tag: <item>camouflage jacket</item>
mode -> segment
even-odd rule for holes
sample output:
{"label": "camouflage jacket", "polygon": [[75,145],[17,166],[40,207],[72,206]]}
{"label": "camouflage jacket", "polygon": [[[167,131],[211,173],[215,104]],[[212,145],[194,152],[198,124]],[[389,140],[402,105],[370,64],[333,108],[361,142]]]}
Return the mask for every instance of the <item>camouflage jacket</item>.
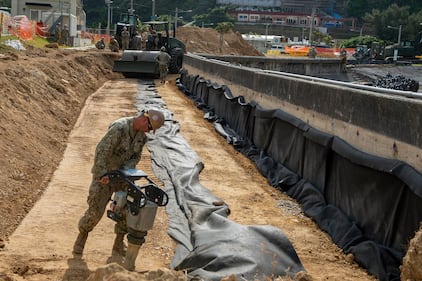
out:
{"label": "camouflage jacket", "polygon": [[133,117],[125,117],[127,118],[122,118],[115,121],[110,125],[108,130],[96,147],[94,163],[91,171],[95,179],[98,179],[106,173],[116,169],[124,169],[135,168],[140,160],[143,147],[146,142],[147,138],[143,131],[134,132],[133,127]]}
{"label": "camouflage jacket", "polygon": [[159,51],[161,52],[157,55],[156,60],[160,65],[167,65],[169,62],[171,58],[171,56],[165,52],[161,51]]}

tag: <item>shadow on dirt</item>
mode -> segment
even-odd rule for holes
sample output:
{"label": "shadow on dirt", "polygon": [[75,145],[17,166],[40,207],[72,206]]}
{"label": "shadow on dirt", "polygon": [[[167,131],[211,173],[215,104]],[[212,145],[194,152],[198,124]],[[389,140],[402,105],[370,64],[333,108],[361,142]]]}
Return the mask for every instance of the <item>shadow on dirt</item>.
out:
{"label": "shadow on dirt", "polygon": [[74,258],[70,258],[67,260],[68,266],[68,268],[63,276],[63,277],[62,281],[83,281],[87,279],[92,272],[88,269],[86,262],[82,259],[78,257],[72,257]]}

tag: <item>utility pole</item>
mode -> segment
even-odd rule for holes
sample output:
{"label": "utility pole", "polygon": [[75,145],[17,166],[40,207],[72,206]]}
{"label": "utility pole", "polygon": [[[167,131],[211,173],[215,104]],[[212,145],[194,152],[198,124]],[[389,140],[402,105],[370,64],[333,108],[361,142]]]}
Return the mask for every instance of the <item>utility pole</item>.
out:
{"label": "utility pole", "polygon": [[111,4],[114,3],[110,0],[105,0],[105,4],[106,3],[108,8],[107,21],[106,34],[109,35],[110,33],[110,29],[111,13]]}
{"label": "utility pole", "polygon": [[315,8],[313,8],[312,11],[310,24],[309,37],[309,44],[311,47],[312,43],[312,31],[314,19],[315,12]]}
{"label": "utility pole", "polygon": [[155,8],[155,0],[152,0],[152,11],[151,20],[155,20],[155,13],[156,15]]}
{"label": "utility pole", "polygon": [[176,27],[174,29],[176,30],[177,29],[178,15],[178,9],[176,6],[175,11],[175,23],[174,27]]}
{"label": "utility pole", "polygon": [[133,0],[131,0],[130,5],[130,7],[129,11],[128,9],[129,15],[133,15],[135,10],[133,8]]}

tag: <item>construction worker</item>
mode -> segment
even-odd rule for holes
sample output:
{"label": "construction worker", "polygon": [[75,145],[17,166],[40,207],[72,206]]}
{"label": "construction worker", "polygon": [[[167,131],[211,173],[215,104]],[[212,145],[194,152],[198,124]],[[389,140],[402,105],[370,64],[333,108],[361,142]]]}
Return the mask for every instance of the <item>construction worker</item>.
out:
{"label": "construction worker", "polygon": [[105,49],[105,44],[104,37],[103,37],[98,41],[96,42],[95,47],[98,49]]}
{"label": "construction worker", "polygon": [[109,43],[109,49],[113,52],[119,52],[120,47],[118,42],[114,36],[112,36]]}
{"label": "construction worker", "polygon": [[347,51],[343,46],[340,51],[341,65],[341,72],[345,73],[346,71],[347,73],[347,67],[346,69],[347,61]]}
{"label": "construction worker", "polygon": [[163,45],[160,50],[160,53],[157,55],[156,60],[158,63],[159,64],[160,78],[161,83],[165,83],[165,79],[168,72],[168,65],[170,61],[171,57],[166,51],[166,49]]}
{"label": "construction worker", "polygon": [[61,44],[64,44],[65,46],[69,46],[69,30],[67,24],[64,24],[64,25],[61,31]]}
{"label": "construction worker", "polygon": [[126,25],[124,28],[123,26],[123,31],[121,32],[122,44],[122,49],[123,51],[129,49],[130,36],[129,31],[128,32]]}
{"label": "construction worker", "polygon": [[61,24],[59,23],[57,23],[54,29],[54,42],[58,43],[58,44],[60,43],[61,33]]}
{"label": "construction worker", "polygon": [[[92,181],[89,188],[88,203],[88,208],[78,222],[79,234],[73,246],[73,254],[76,256],[82,255],[88,235],[98,223],[103,216],[107,205],[110,201],[113,192],[127,190],[127,183],[123,182],[110,181],[107,173],[117,169],[133,169],[140,162],[143,147],[147,140],[146,132],[154,132],[164,124],[164,116],[162,112],[158,110],[151,109],[142,113],[135,117],[127,117],[116,120],[110,125],[108,130],[96,147],[94,162],[92,169]],[[112,256],[125,256],[124,266],[129,270],[133,270],[136,258],[140,247],[145,240],[146,232],[131,232],[127,235],[128,243],[126,254],[123,240],[128,231],[126,224],[122,221],[114,226],[116,235],[112,250]]]}
{"label": "construction worker", "polygon": [[317,54],[317,52],[315,48],[316,47],[311,47],[308,52],[307,56],[310,58],[316,58]]}

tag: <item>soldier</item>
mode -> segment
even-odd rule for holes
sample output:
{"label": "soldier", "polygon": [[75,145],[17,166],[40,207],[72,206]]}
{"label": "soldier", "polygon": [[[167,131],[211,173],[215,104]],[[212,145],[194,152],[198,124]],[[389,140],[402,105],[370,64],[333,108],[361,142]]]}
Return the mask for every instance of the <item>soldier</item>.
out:
{"label": "soldier", "polygon": [[121,31],[122,45],[122,49],[123,51],[127,49],[129,49],[129,45],[130,37],[129,30],[128,32],[126,25],[123,29],[122,33]]}
{"label": "soldier", "polygon": [[342,47],[340,52],[341,64],[341,72],[345,73],[346,72],[347,72],[346,66],[347,64],[347,50],[343,47]]}
{"label": "soldier", "polygon": [[98,41],[97,41],[95,45],[97,49],[105,49],[105,44],[104,37],[103,37]]}
{"label": "soldier", "polygon": [[120,47],[118,42],[114,36],[112,36],[109,43],[109,47],[112,52],[119,52]]}
{"label": "soldier", "polygon": [[165,83],[165,78],[167,74],[168,70],[168,65],[170,61],[171,57],[166,51],[166,49],[163,45],[160,50],[160,53],[157,55],[156,60],[158,63],[159,64],[160,78],[161,83]]}
{"label": "soldier", "polygon": [[316,47],[311,47],[309,50],[307,56],[308,54],[308,57],[312,58],[316,58],[317,54],[317,52],[315,48]]}
{"label": "soldier", "polygon": [[[146,132],[154,132],[164,124],[164,116],[162,112],[158,110],[151,109],[135,117],[127,117],[116,120],[110,125],[108,130],[96,147],[94,163],[91,171],[93,175],[91,184],[89,188],[88,203],[88,208],[84,214],[80,219],[78,224],[79,234],[74,244],[73,253],[75,256],[82,255],[88,235],[98,223],[102,217],[113,193],[117,191],[127,191],[127,183],[111,181],[107,174],[109,172],[118,169],[134,169],[140,160],[143,147],[147,140]],[[136,258],[140,247],[145,240],[146,232],[134,235],[130,232],[127,236],[128,242],[128,248],[126,254],[125,252],[123,240],[128,231],[124,222],[120,222],[115,224],[115,231],[116,235],[112,251],[112,256],[115,255],[125,256],[124,266],[129,270],[133,270]]]}
{"label": "soldier", "polygon": [[64,24],[63,29],[61,31],[61,44],[64,44],[65,46],[69,46],[69,32],[67,24]]}
{"label": "soldier", "polygon": [[59,23],[57,23],[54,29],[54,42],[58,43],[58,44],[60,43],[61,33],[61,24]]}

